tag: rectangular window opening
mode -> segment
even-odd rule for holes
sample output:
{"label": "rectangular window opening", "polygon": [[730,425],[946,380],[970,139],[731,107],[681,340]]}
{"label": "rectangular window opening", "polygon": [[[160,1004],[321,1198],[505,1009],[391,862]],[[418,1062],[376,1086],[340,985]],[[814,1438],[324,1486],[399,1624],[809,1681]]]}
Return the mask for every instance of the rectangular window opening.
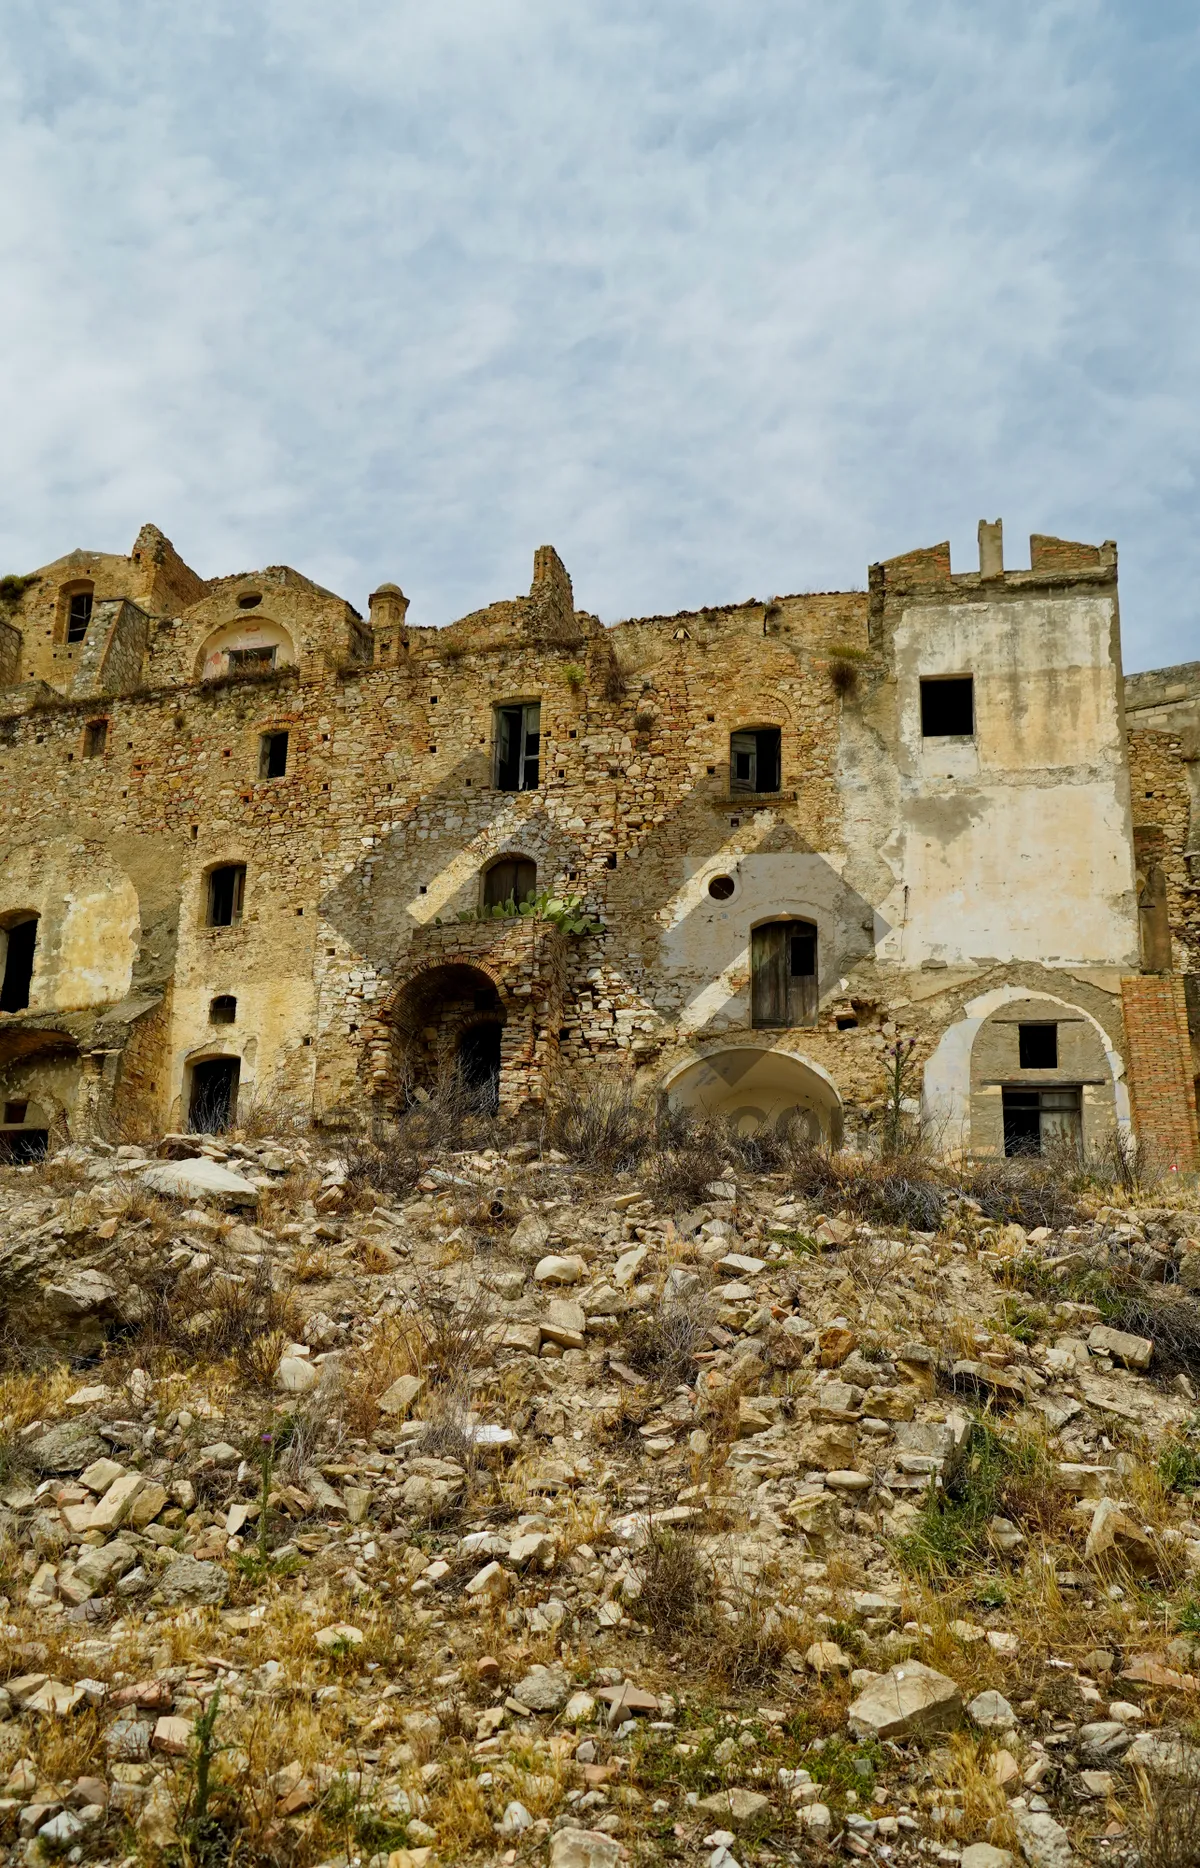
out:
{"label": "rectangular window opening", "polygon": [[921,707],[921,730],[923,738],[942,737],[972,737],[975,731],[972,676],[943,678],[923,678],[920,683]]}
{"label": "rectangular window opening", "polygon": [[26,1009],[29,1005],[39,918],[32,916],[11,925],[0,933],[3,943],[3,976],[0,985],[0,1012],[14,1012]]}
{"label": "rectangular window opening", "polygon": [[496,707],[495,752],[495,785],[506,792],[538,789],[540,774],[540,703]]}
{"label": "rectangular window opening", "polygon": [[93,594],[89,592],[76,592],[69,597],[66,641],[70,644],[76,644],[84,640],[88,631],[93,605]]}
{"label": "rectangular window opening", "polygon": [[208,925],[215,927],[231,926],[241,922],[246,872],[245,865],[224,865],[210,871],[208,901]]}
{"label": "rectangular window opening", "polygon": [[1039,1156],[1065,1149],[1078,1149],[1081,1141],[1081,1092],[1078,1087],[1056,1088],[1052,1090],[1030,1090],[1004,1087],[1002,1094],[1004,1152],[1006,1156]]}
{"label": "rectangular window opening", "polygon": [[103,756],[106,750],[108,733],[108,722],[105,718],[87,722],[84,732],[83,758],[94,758]]}
{"label": "rectangular window opening", "polygon": [[231,671],[255,671],[271,669],[275,666],[276,646],[231,649],[228,654],[228,663]]}
{"label": "rectangular window opening", "polygon": [[289,740],[289,733],[285,730],[266,733],[261,736],[260,750],[259,775],[263,780],[281,778],[286,775]]}
{"label": "rectangular window opening", "polygon": [[1019,1063],[1021,1069],[1058,1069],[1058,1048],[1057,1025],[1052,1023],[1022,1023],[1018,1026],[1019,1040]]}
{"label": "rectangular window opening", "polygon": [[25,1123],[28,1107],[28,1101],[9,1101],[4,1104],[4,1121],[6,1125],[20,1125]]}
{"label": "rectangular window opening", "polygon": [[772,727],[737,731],[730,734],[730,790],[758,793],[779,792],[781,780],[781,729]]}

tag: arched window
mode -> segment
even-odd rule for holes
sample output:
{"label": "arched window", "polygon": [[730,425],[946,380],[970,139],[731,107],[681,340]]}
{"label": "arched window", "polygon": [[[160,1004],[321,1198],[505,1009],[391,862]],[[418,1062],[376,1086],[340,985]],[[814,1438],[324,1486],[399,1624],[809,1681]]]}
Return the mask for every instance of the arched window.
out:
{"label": "arched window", "polygon": [[536,894],[537,880],[536,862],[523,856],[505,855],[489,865],[484,876],[483,906],[488,907],[500,905],[510,901],[518,904]]}
{"label": "arched window", "polygon": [[730,790],[757,793],[774,793],[781,789],[781,729],[775,726],[735,730],[730,736]]}
{"label": "arched window", "polygon": [[94,587],[90,581],[79,581],[66,586],[61,590],[59,599],[60,639],[71,645],[81,643],[87,635],[93,609]]}
{"label": "arched window", "polygon": [[818,999],[817,930],[813,923],[801,920],[779,920],[753,928],[751,937],[752,1025],[762,1028],[784,1028],[813,1025],[817,1017]]}
{"label": "arched window", "polygon": [[2,962],[3,972],[0,984],[0,1012],[14,1012],[26,1009],[29,1004],[38,925],[38,915],[27,914],[14,917],[0,929],[0,939],[3,943]]}

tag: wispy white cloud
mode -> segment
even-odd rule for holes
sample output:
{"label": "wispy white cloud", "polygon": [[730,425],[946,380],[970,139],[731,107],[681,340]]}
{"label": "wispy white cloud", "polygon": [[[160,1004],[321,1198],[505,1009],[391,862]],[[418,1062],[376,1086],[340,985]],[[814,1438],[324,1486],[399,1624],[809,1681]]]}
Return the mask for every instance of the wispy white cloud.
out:
{"label": "wispy white cloud", "polygon": [[1147,21],[1127,0],[1017,0],[998,12],[973,0],[657,0],[440,0],[213,0],[201,10],[130,0],[13,0],[0,23],[0,239],[8,273],[0,304],[0,382],[6,419],[0,568],[27,567],[77,543],[116,547],[152,516],[205,573],[288,559],[358,601],[385,575],[412,592],[414,620],[441,621],[527,584],[533,546],[552,539],[572,570],[579,600],[607,618],[753,594],[862,582],[867,561],[946,536],[969,563],[976,518],[1003,513],[1013,562],[1029,529],[1120,540],[1128,664],[1200,657],[1194,614],[1200,251],[1194,214],[1196,25],[1169,0]]}

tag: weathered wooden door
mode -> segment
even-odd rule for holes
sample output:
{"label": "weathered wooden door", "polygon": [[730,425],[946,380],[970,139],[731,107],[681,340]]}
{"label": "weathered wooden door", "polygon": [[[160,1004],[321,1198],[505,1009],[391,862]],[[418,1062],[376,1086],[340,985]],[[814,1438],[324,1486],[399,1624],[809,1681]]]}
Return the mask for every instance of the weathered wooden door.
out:
{"label": "weathered wooden door", "polygon": [[817,957],[817,930],[811,923],[803,921],[781,921],[764,924],[751,932],[752,1024],[758,1028],[784,1028],[814,1024],[818,1001]]}

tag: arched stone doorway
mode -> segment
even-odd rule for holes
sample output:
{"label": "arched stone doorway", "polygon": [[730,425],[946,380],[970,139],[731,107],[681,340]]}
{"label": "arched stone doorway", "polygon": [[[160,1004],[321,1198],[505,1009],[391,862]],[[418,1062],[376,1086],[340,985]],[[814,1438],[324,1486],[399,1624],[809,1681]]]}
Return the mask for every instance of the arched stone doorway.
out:
{"label": "arched stone doorway", "polygon": [[498,1107],[505,1064],[506,1004],[493,978],[481,967],[465,962],[449,962],[420,971],[398,995],[391,1013],[394,1076],[404,1100],[442,1088],[454,1080],[490,1111]]}
{"label": "arched stone doorway", "polygon": [[665,1085],[671,1099],[680,1105],[731,1120],[746,1131],[768,1126],[782,1132],[790,1129],[838,1147],[842,1138],[842,1107],[837,1090],[823,1070],[785,1051],[763,1047],[733,1046],[714,1051],[674,1072]]}

